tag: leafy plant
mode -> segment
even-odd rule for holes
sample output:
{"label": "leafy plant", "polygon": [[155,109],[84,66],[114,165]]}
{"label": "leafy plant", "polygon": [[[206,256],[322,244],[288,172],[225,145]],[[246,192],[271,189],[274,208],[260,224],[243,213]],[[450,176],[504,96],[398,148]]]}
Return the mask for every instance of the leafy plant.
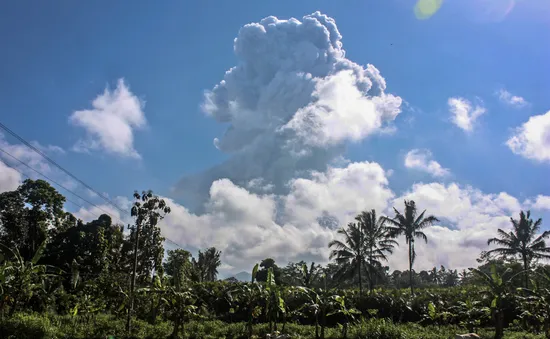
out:
{"label": "leafy plant", "polygon": [[488,288],[487,290],[482,292],[491,300],[490,307],[495,328],[495,339],[501,339],[504,334],[504,313],[506,309],[506,302],[514,298],[512,291],[511,284],[514,277],[519,274],[524,273],[522,272],[510,276],[511,269],[506,270],[503,275],[499,275],[494,264],[491,268],[491,276],[478,269],[472,269],[473,272],[481,278]]}

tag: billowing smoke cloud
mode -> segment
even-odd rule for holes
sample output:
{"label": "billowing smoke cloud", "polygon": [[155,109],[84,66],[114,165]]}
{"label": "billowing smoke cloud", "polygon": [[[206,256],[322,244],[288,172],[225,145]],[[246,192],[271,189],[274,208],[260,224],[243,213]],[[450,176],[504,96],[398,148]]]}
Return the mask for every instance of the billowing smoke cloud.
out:
{"label": "billowing smoke cloud", "polygon": [[[215,180],[226,178],[243,187],[252,180],[259,179],[271,186],[275,194],[287,193],[289,189],[288,182],[295,177],[308,175],[310,171],[325,171],[330,163],[344,152],[346,142],[360,140],[390,124],[400,112],[401,98],[386,93],[386,82],[374,65],[361,66],[347,59],[341,41],[342,37],[333,19],[318,12],[299,19],[283,20],[270,16],[257,23],[248,24],[241,28],[234,42],[234,51],[239,63],[225,73],[224,79],[210,91],[206,92],[202,107],[205,113],[221,123],[229,125],[224,135],[214,140],[214,145],[221,151],[232,155],[229,160],[204,172],[183,178],[175,187],[175,193],[191,206],[200,207],[207,201],[210,187]],[[252,192],[259,192],[253,187],[248,187]]]}
{"label": "billowing smoke cloud", "polygon": [[[322,264],[328,261],[328,244],[335,236],[335,229],[347,224],[361,210],[374,209],[380,214],[393,215],[392,206],[403,210],[403,199],[415,199],[419,207],[441,218],[441,224],[425,229],[429,244],[418,243],[416,269],[427,269],[442,264],[455,268],[465,268],[473,265],[481,250],[487,249],[487,240],[499,228],[509,228],[509,217],[525,207],[548,208],[547,196],[532,198],[522,203],[506,193],[490,194],[454,183],[417,183],[399,197],[389,188],[389,172],[375,162],[350,162],[343,157],[346,143],[360,140],[388,128],[400,112],[401,98],[386,93],[386,83],[374,65],[361,66],[345,58],[340,35],[334,21],[317,12],[299,19],[282,20],[272,17],[243,27],[235,40],[235,52],[240,63],[225,73],[224,79],[204,96],[203,108],[206,114],[228,126],[224,135],[213,142],[220,151],[230,154],[229,160],[201,173],[183,178],[176,186],[177,200],[166,198],[173,211],[161,223],[163,235],[191,250],[214,246],[222,251],[223,273],[249,270],[254,263],[270,256],[283,266],[289,261],[312,260]],[[391,256],[389,264],[394,269],[406,269],[407,248],[403,245]]]}

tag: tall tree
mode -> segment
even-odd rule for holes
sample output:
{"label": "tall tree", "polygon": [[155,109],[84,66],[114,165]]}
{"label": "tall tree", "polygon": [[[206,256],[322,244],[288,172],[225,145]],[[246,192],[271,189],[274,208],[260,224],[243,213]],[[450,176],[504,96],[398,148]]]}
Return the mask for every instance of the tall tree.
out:
{"label": "tall tree", "polygon": [[365,234],[357,223],[349,223],[346,228],[341,228],[336,232],[344,237],[343,241],[335,239],[329,243],[329,248],[333,248],[330,255],[330,260],[334,259],[339,266],[339,268],[335,275],[338,279],[348,279],[352,277],[358,276],[359,280],[358,284],[361,295],[362,293],[362,270],[366,264],[366,257]]}
{"label": "tall tree", "polygon": [[550,258],[550,247],[546,247],[545,238],[550,237],[550,231],[544,231],[541,235],[539,233],[542,222],[541,218],[535,221],[530,218],[530,210],[525,213],[521,211],[519,220],[510,218],[513,228],[509,233],[501,229],[497,230],[498,236],[488,240],[488,245],[494,244],[502,246],[487,252],[488,255],[495,254],[502,256],[518,257],[523,262],[524,278],[524,282],[525,288],[528,288],[529,280],[529,270],[533,260]]}
{"label": "tall tree", "polygon": [[192,258],[192,264],[195,276],[194,280],[202,282],[205,281],[215,281],[218,273],[217,269],[221,264],[220,255],[221,257],[221,252],[217,251],[215,247],[212,247],[205,250],[204,252],[200,251],[198,253],[198,259]]}
{"label": "tall tree", "polygon": [[430,226],[434,223],[440,221],[434,216],[425,216],[425,210],[417,216],[417,208],[415,202],[412,200],[409,201],[405,200],[405,210],[402,215],[394,206],[395,217],[392,219],[384,216],[384,220],[389,224],[390,231],[393,237],[403,235],[408,246],[409,272],[409,279],[411,294],[414,294],[413,283],[413,266],[416,255],[414,244],[416,238],[421,238],[427,243],[427,238],[426,234],[422,232],[423,228]]}
{"label": "tall tree", "polygon": [[154,282],[154,276],[151,274],[157,274],[162,277],[163,270],[162,263],[164,252],[163,243],[164,239],[161,235],[158,222],[163,219],[166,214],[170,213],[170,208],[164,200],[155,195],[150,191],[143,191],[140,195],[136,190],[134,193],[134,201],[131,211],[131,215],[135,220],[135,224],[130,235],[130,239],[133,244],[133,270],[130,283],[130,301],[126,327],[129,334],[131,330],[131,318],[133,311],[134,302],[133,297],[136,280],[136,276],[140,276],[140,282]]}
{"label": "tall tree", "polygon": [[267,280],[269,269],[272,270],[276,285],[281,283],[281,270],[275,262],[275,260],[271,258],[266,258],[260,262],[259,269],[257,272],[255,279],[260,282],[266,282]]}
{"label": "tall tree", "polygon": [[366,253],[366,259],[365,263],[370,292],[374,289],[374,281],[375,275],[379,273],[382,261],[388,261],[387,255],[393,253],[393,248],[399,244],[392,238],[392,236],[390,228],[386,226],[384,217],[377,218],[376,211],[374,210],[361,212],[356,218],[358,224],[361,230],[364,234],[365,247]]}
{"label": "tall tree", "polygon": [[168,251],[168,257],[164,265],[164,269],[166,274],[170,276],[173,286],[177,286],[181,285],[184,280],[193,280],[192,274],[191,253],[183,249],[177,249]]}
{"label": "tall tree", "polygon": [[316,265],[313,261],[308,269],[308,267],[305,261],[302,265],[302,283],[304,287],[311,288],[313,283],[315,282],[318,276],[321,272],[321,265]]}
{"label": "tall tree", "polygon": [[60,228],[55,232],[52,233],[50,240],[46,248],[43,261],[48,264],[57,266],[69,272],[74,262],[78,265],[81,279],[87,277],[95,278],[103,274],[112,278],[113,269],[115,269],[119,260],[123,257],[120,252],[123,240],[122,226],[113,225],[110,216],[103,214],[97,219],[85,224],[79,219],[74,226],[66,226],[65,229]]}
{"label": "tall tree", "polygon": [[48,228],[56,228],[61,225],[66,214],[63,210],[63,206],[65,201],[65,197],[59,193],[47,182],[43,180],[35,180],[27,179],[20,185],[16,191],[6,192],[0,194],[0,241],[9,247],[17,249],[24,260],[30,260],[34,255],[42,243],[48,238]]}

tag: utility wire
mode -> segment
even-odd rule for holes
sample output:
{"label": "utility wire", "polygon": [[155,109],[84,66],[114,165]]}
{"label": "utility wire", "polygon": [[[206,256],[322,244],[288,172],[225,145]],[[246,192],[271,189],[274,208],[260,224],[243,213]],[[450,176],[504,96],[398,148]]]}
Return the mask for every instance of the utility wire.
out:
{"label": "utility wire", "polygon": [[109,198],[93,189],[93,188],[78,178],[49,157],[36,147],[34,146],[16,133],[0,122],[0,128],[1,128],[16,138],[23,143],[28,147],[35,152],[40,155],[49,162],[58,168],[66,174],[100,197],[121,212],[127,214],[128,212],[122,209],[115,203]]}
{"label": "utility wire", "polygon": [[[31,177],[25,173],[20,170],[16,167],[9,166],[9,164],[6,164],[9,168],[14,170],[21,174],[23,176],[27,178],[31,179]],[[76,202],[72,200],[65,197],[66,201],[67,201],[77,206],[77,207],[84,208],[83,206]],[[58,185],[56,182],[50,179],[27,165],[28,164],[22,163],[25,165],[36,172],[43,176],[48,180],[50,180],[54,183]],[[100,217],[96,214],[90,211],[90,214],[94,215],[97,219],[98,218]],[[11,156],[9,153],[4,150],[0,148],[0,152],[1,151]],[[19,161],[18,159],[12,156],[15,159]],[[75,193],[71,192],[72,193],[76,195]],[[78,194],[77,197],[79,197]]]}
{"label": "utility wire", "polygon": [[[97,208],[107,214],[110,213],[105,210],[86,199],[74,192],[69,189],[63,185],[52,179],[47,176],[39,171],[33,168],[29,165],[11,154],[7,151],[0,147],[0,151],[9,156],[21,164],[43,177],[47,180],[51,182],[77,197],[83,201]],[[9,167],[16,170],[23,175],[30,178],[30,177],[22,172],[15,167]],[[69,201],[82,208],[85,208],[80,205],[73,202],[66,198],[67,201]]]}
{"label": "utility wire", "polygon": [[[112,206],[122,213],[129,215],[129,212],[121,208],[109,198],[94,189],[71,173],[30,143],[16,133],[0,122],[0,128],[1,128],[16,138],[28,147],[73,179],[100,197]],[[1,148],[0,150],[6,154],[38,174],[67,191],[89,204],[97,208],[113,218],[110,213],[98,206],[70,190],[32,167]],[[166,237],[163,238],[169,242],[181,248],[185,247]],[[84,209],[84,207],[66,198],[66,200]],[[15,168],[11,167],[26,177],[28,176]],[[125,224],[118,218],[114,218],[122,224]],[[89,212],[93,215],[97,217],[95,213]]]}

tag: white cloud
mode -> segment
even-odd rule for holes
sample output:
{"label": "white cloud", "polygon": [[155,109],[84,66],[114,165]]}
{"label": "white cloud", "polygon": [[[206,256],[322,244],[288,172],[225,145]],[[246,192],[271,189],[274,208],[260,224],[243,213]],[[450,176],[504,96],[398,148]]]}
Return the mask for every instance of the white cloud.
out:
{"label": "white cloud", "polygon": [[127,214],[122,215],[120,211],[111,205],[107,204],[100,204],[93,206],[88,206],[82,207],[71,213],[76,217],[84,221],[84,222],[88,222],[97,219],[100,215],[105,214],[111,216],[113,223],[122,223],[125,225],[129,223],[132,224],[131,219],[127,217]]}
{"label": "white cloud", "polygon": [[[470,187],[462,187],[455,183],[445,185],[438,183],[421,184],[415,185],[401,197],[395,199],[392,205],[399,210],[404,210],[403,200],[408,199],[415,200],[420,210],[427,210],[426,214],[437,216],[441,220],[437,225],[424,229],[428,239],[428,244],[418,241],[416,245],[416,249],[418,256],[415,265],[417,270],[426,269],[443,264],[447,267],[455,269],[461,269],[475,266],[481,251],[488,249],[487,240],[495,236],[497,228],[510,229],[510,223],[509,218],[519,213],[522,207],[517,199],[504,192],[497,194],[486,194],[477,189]],[[403,261],[407,254],[405,246],[401,246],[391,258],[390,267],[403,267]]]}
{"label": "white cloud", "polygon": [[[387,92],[386,82],[377,68],[372,64],[360,65],[347,58],[342,42],[342,37],[333,19],[316,11],[299,19],[282,20],[272,16],[241,27],[234,41],[234,52],[238,62],[223,75],[223,79],[211,90],[206,92],[202,108],[207,115],[228,126],[224,134],[213,141],[217,149],[230,155],[225,162],[198,174],[184,177],[176,186],[174,191],[187,201],[197,202],[201,205],[208,200],[208,194],[211,183],[219,179],[228,178],[236,185],[244,187],[253,179],[262,178],[266,184],[272,185],[274,194],[288,194],[288,182],[300,175],[311,171],[324,172],[328,166],[345,153],[345,143],[361,140],[373,134],[389,134],[396,130],[392,123],[401,112],[402,99]],[[260,188],[250,188],[252,192],[261,193]]]}
{"label": "white cloud", "polygon": [[[0,133],[0,146],[5,152],[0,152],[0,157],[12,167],[12,163],[14,165],[24,173],[34,179],[38,174],[19,162],[20,161],[26,164],[30,167],[46,175],[54,172],[54,170],[46,160],[39,154],[35,152],[27,146],[23,144],[13,144],[7,141],[2,133]],[[45,149],[46,147],[41,145],[34,140],[30,143],[39,149]],[[17,161],[13,158],[19,159]]]}
{"label": "white cloud", "polygon": [[310,179],[302,178],[293,179],[290,183],[290,193],[284,199],[286,217],[294,222],[298,220],[307,224],[314,222],[322,215],[329,215],[336,218],[343,225],[354,218],[358,212],[366,208],[382,210],[393,196],[393,192],[388,187],[387,174],[378,163],[360,162],[358,163],[350,163],[346,168],[329,168],[325,173],[315,172]]}
{"label": "white cloud", "polygon": [[502,89],[497,92],[498,98],[499,96],[500,101],[510,106],[518,108],[525,107],[528,103],[523,97],[514,95],[508,91],[504,89]]}
{"label": "white cloud", "polygon": [[350,69],[317,81],[313,95],[317,99],[305,107],[298,110],[290,122],[283,127],[294,130],[297,135],[307,144],[319,146],[337,144],[347,140],[358,141],[378,130],[387,131],[381,127],[385,119],[393,121],[400,112],[401,98],[389,95],[373,98],[366,97],[356,85],[358,79]]}
{"label": "white cloud", "polygon": [[44,153],[57,154],[64,154],[66,153],[64,149],[62,147],[54,145],[47,145],[45,146],[35,141],[32,141],[31,144],[38,149]]}
{"label": "white cloud", "polygon": [[546,210],[550,211],[550,196],[542,195],[538,195],[535,199],[535,201],[529,200],[526,203],[527,207],[532,209],[539,210]]}
{"label": "white cloud", "polygon": [[[497,228],[509,228],[509,217],[523,207],[516,198],[505,193],[487,194],[470,187],[462,187],[455,183],[444,185],[439,183],[417,184],[398,198],[389,188],[388,177],[390,173],[374,162],[351,163],[343,158],[348,143],[393,130],[392,123],[401,111],[402,99],[387,93],[385,80],[373,65],[362,66],[346,58],[341,36],[333,19],[317,12],[299,19],[281,20],[272,16],[242,27],[234,41],[234,51],[238,61],[212,90],[206,92],[202,108],[208,116],[227,126],[225,133],[214,140],[215,148],[230,155],[226,162],[195,175],[185,177],[177,185],[175,191],[186,205],[167,198],[172,211],[162,222],[161,228],[164,236],[191,249],[215,246],[221,251],[225,269],[237,271],[249,270],[254,263],[271,256],[282,266],[289,261],[308,260],[326,264],[329,252],[328,244],[336,235],[336,228],[345,225],[360,211],[375,208],[379,214],[390,213],[392,205],[402,210],[403,198],[415,198],[420,208],[428,208],[428,212],[444,218],[441,223],[426,230],[431,242],[426,246],[418,244],[419,257],[415,268],[425,269],[442,264],[455,268],[471,266]],[[450,98],[448,104],[454,116],[453,122],[466,131],[472,131],[479,116],[486,112],[481,104],[474,105],[464,98]],[[408,165],[440,177],[449,173],[425,151],[413,150],[409,157]],[[392,269],[405,269],[407,265],[404,243],[390,261]]]}
{"label": "white cloud", "polygon": [[[2,172],[2,189],[7,190],[14,190],[25,179],[30,178],[34,180],[40,179],[48,182],[57,190],[68,198],[83,203],[80,199],[74,196],[65,189],[67,189],[78,194],[83,194],[87,190],[82,187],[72,178],[51,164],[42,156],[24,144],[12,144],[5,139],[4,135],[0,133],[0,148],[5,151],[0,153],[0,162],[2,162],[4,167],[0,172]],[[33,146],[45,153],[50,153],[50,157],[54,157],[55,155],[62,154],[57,146],[45,146],[35,141],[29,141]],[[23,174],[14,175],[18,171]]]}
{"label": "white cloud", "polygon": [[7,165],[0,159],[0,193],[8,191],[12,191],[16,189],[20,184],[22,180],[22,175],[16,170],[12,168]]}
{"label": "white cloud", "polygon": [[449,109],[452,114],[452,122],[457,126],[467,132],[471,132],[473,129],[477,119],[487,111],[483,106],[478,105],[472,106],[472,103],[466,99],[458,97],[454,97],[449,99],[448,100]]}
{"label": "white cloud", "polygon": [[290,260],[314,260],[318,262],[326,262],[328,258],[328,243],[333,239],[336,226],[344,225],[353,219],[358,212],[366,208],[383,209],[393,196],[384,171],[377,163],[362,162],[349,164],[342,168],[330,168],[324,172],[314,172],[307,178],[297,178],[288,182],[289,194],[283,195],[251,192],[226,179],[215,181],[212,185],[204,213],[196,214],[172,200],[168,200],[173,211],[162,221],[163,234],[177,243],[195,248],[215,246],[222,251],[222,258],[225,263],[235,268],[235,272],[245,269],[249,270],[253,263],[269,256],[274,258],[278,263],[285,264]]}
{"label": "white cloud", "polygon": [[134,130],[144,128],[146,125],[145,115],[143,111],[143,103],[133,94],[125,83],[123,79],[119,79],[115,90],[111,91],[106,87],[104,93],[95,98],[92,103],[92,109],[76,111],[69,118],[70,123],[82,127],[86,130],[87,137],[78,141],[73,148],[74,151],[84,152],[101,149],[111,154],[134,158],[140,158],[139,154],[134,148]]}
{"label": "white cloud", "polygon": [[405,158],[404,163],[407,168],[415,169],[426,172],[436,177],[443,177],[447,176],[451,173],[447,168],[443,168],[437,161],[431,159],[433,154],[428,150],[413,149],[406,154]]}
{"label": "white cloud", "polygon": [[507,140],[506,144],[512,151],[514,153],[529,159],[541,162],[550,162],[550,110],[544,114],[541,115],[531,116],[527,122],[515,129],[514,134]]}
{"label": "white cloud", "polygon": [[[387,173],[379,164],[372,162],[349,163],[344,167],[332,167],[323,172],[313,172],[306,178],[296,178],[288,182],[289,192],[283,195],[266,192],[256,193],[225,178],[212,183],[203,213],[195,213],[170,198],[164,198],[172,209],[160,225],[164,236],[189,250],[201,249],[212,246],[221,250],[225,273],[234,273],[252,268],[253,264],[267,257],[273,257],[281,266],[290,261],[306,260],[326,264],[329,253],[328,243],[337,236],[336,229],[347,224],[361,210],[376,209],[379,215],[393,216],[392,207],[402,210],[404,199],[415,199],[420,210],[427,209],[427,213],[441,218],[440,223],[425,230],[429,240],[427,245],[419,241],[416,246],[418,255],[415,265],[416,271],[442,265],[456,270],[474,266],[482,250],[488,249],[487,240],[495,236],[497,228],[510,229],[509,217],[518,215],[519,210],[546,203],[547,198],[540,196],[522,203],[508,193],[488,194],[474,188],[453,183],[445,185],[440,183],[416,184],[398,198],[388,187]],[[407,250],[404,241],[400,241],[401,245],[390,258],[389,267],[402,270],[407,268]],[[94,219],[104,211],[97,210],[89,211],[81,210],[75,214],[86,220]],[[129,207],[130,203],[127,199],[120,205]],[[117,211],[111,210],[113,216],[120,217]]]}

